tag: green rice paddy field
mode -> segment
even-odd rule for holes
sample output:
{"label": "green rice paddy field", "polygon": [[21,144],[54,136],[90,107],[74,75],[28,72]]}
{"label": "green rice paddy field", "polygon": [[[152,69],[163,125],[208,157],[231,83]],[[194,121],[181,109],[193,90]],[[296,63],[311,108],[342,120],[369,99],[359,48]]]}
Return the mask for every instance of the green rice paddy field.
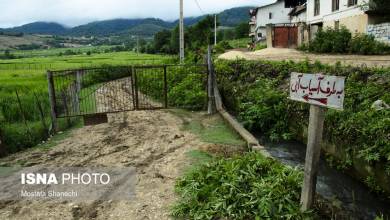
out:
{"label": "green rice paddy field", "polygon": [[[32,57],[16,59],[0,60],[0,138],[7,147],[6,152],[0,152],[0,154],[15,152],[22,149],[34,146],[47,138],[50,121],[49,112],[49,107],[47,91],[47,81],[46,76],[47,70],[58,70],[106,66],[107,65],[119,66],[117,65],[135,65],[156,64],[169,63],[174,61],[174,57],[158,55],[139,54],[131,52],[93,53],[89,55],[57,56],[56,54],[65,49],[53,49],[55,50],[22,51],[33,55]],[[63,128],[70,125],[64,122],[60,122]],[[17,55],[17,52],[12,53]]]}

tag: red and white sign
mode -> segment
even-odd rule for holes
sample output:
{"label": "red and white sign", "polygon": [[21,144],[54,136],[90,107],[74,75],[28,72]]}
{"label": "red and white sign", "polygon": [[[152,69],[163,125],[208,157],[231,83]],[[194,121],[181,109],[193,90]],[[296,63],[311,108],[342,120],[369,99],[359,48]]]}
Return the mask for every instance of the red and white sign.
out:
{"label": "red and white sign", "polygon": [[290,99],[297,101],[326,107],[341,110],[343,110],[343,106],[345,94],[345,77],[323,75],[321,74],[314,74],[292,73],[291,77],[290,88]]}

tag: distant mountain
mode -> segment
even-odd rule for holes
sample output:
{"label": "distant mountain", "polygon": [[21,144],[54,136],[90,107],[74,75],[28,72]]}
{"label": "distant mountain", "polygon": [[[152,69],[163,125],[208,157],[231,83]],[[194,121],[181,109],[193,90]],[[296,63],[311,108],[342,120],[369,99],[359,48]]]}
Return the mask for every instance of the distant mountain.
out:
{"label": "distant mountain", "polygon": [[[102,36],[106,36],[126,32],[128,32],[133,29],[139,32],[143,32],[140,27],[144,26],[144,32],[148,32],[153,35],[155,33],[154,29],[158,30],[171,27],[169,22],[166,22],[160,19],[150,18],[144,19],[116,19],[104,21],[94,22],[72,28],[71,30],[67,32],[68,35],[79,36],[89,35]],[[153,30],[149,30],[147,29],[153,26]]]}
{"label": "distant mountain", "polygon": [[20,32],[28,34],[47,34],[58,35],[65,34],[67,30],[63,25],[57,23],[51,22],[34,22],[17,27],[5,29],[2,30],[5,32],[11,32],[15,33]]}
{"label": "distant mountain", "polygon": [[[75,27],[69,29],[60,24],[49,22],[36,22],[17,27],[5,29],[1,30],[4,32],[14,32],[12,33],[20,32],[30,34],[44,34],[59,35],[82,36],[99,36],[122,35],[124,34],[131,35],[152,36],[156,33],[164,29],[170,29],[174,27],[178,24],[178,20],[172,22],[168,22],[160,19],[152,18],[148,18],[144,19],[117,19],[93,22]],[[219,19],[221,26],[235,26],[242,22],[247,22],[249,18],[248,10],[254,7],[239,7],[226,10],[218,14]],[[193,25],[206,16],[199,16],[197,17],[191,17],[185,18],[184,23],[188,26]]]}

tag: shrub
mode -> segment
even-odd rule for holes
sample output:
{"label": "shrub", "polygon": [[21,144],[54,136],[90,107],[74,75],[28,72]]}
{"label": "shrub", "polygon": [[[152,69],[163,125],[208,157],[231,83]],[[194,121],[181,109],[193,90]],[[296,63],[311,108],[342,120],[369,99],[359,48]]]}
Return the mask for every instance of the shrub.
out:
{"label": "shrub", "polygon": [[375,40],[374,36],[365,34],[358,34],[352,38],[350,46],[350,52],[353,53],[366,55],[383,54],[389,54],[390,52],[390,46],[389,46],[384,43]]}
{"label": "shrub", "polygon": [[298,48],[300,50],[309,50],[310,52],[323,53],[349,53],[367,55],[375,55],[390,54],[390,46],[384,43],[377,41],[373,36],[365,34],[357,34],[353,37],[349,30],[343,27],[339,29],[334,29],[328,28],[325,30],[320,30],[316,35],[315,39],[311,41],[309,45],[303,45]]}
{"label": "shrub", "polygon": [[265,158],[259,154],[255,153],[247,153],[247,154],[229,159],[221,159],[205,165],[201,165],[188,173],[176,182],[176,191],[180,197],[178,202],[174,206],[172,212],[172,216],[187,219],[303,219],[311,214],[300,212],[300,187],[303,177],[302,173],[294,169],[282,165],[274,160]]}
{"label": "shrub", "polygon": [[316,35],[315,39],[310,43],[309,48],[310,51],[320,53],[344,53],[348,52],[349,46],[351,39],[352,36],[350,32],[344,27],[343,27],[339,29],[334,29],[328,28],[325,30],[319,30]]}
{"label": "shrub", "polygon": [[228,43],[230,42],[224,41],[222,41],[218,43],[214,48],[217,54],[218,53],[223,53],[227,50],[232,49],[232,46]]}

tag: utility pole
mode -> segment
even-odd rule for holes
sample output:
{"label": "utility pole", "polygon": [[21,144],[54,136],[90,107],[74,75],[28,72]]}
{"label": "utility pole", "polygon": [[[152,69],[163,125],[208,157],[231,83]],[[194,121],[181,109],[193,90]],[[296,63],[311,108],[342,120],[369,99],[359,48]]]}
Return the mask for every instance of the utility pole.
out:
{"label": "utility pole", "polygon": [[180,62],[183,63],[184,61],[184,28],[184,14],[183,10],[184,6],[183,0],[180,0],[180,19],[179,23],[180,41]]}
{"label": "utility pole", "polygon": [[216,47],[217,43],[217,14],[215,14],[214,23],[215,21],[214,30],[214,44]]}

